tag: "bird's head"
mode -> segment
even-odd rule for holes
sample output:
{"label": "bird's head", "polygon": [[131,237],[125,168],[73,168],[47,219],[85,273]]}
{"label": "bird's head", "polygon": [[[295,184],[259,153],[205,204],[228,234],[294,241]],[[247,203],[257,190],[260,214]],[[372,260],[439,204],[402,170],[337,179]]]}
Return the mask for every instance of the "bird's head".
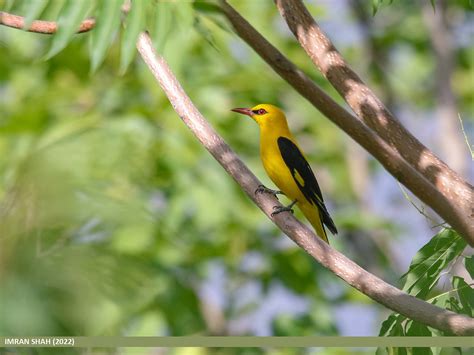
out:
{"label": "bird's head", "polygon": [[243,114],[249,116],[257,122],[261,128],[268,126],[270,127],[284,123],[286,124],[286,118],[283,112],[278,108],[270,104],[260,104],[250,108],[236,108],[232,109],[232,111]]}

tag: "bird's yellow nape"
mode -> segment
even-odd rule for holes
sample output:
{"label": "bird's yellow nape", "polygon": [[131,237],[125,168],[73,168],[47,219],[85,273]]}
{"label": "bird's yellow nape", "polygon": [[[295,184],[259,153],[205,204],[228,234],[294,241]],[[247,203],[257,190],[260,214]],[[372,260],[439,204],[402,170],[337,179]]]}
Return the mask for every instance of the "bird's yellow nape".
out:
{"label": "bird's yellow nape", "polygon": [[285,115],[282,110],[275,106],[270,104],[259,104],[251,108],[236,108],[232,109],[232,111],[246,115],[250,116],[253,119],[261,126],[269,122],[282,120],[286,121]]}

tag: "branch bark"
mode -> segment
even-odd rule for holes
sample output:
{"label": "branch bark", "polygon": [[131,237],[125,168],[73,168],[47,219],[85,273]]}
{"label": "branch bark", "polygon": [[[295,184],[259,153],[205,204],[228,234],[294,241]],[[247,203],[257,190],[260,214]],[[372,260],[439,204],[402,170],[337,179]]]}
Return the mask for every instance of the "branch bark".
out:
{"label": "branch bark", "polygon": [[[432,208],[465,238],[470,245],[474,247],[474,225],[470,220],[474,215],[470,201],[474,200],[474,194],[472,186],[465,182],[443,163],[439,161],[446,168],[445,172],[451,171],[454,175],[453,180],[440,173],[437,177],[438,183],[436,187],[426,179],[434,176],[435,172],[440,172],[435,165],[429,165],[424,174],[415,168],[405,160],[398,148],[391,143],[385,141],[346,111],[320,89],[302,72],[264,38],[224,0],[221,0],[222,9],[227,18],[241,38],[245,40],[274,70],[324,114],[341,128],[369,152],[398,180],[420,199]],[[46,34],[52,34],[56,32],[58,27],[54,21],[35,21],[27,31]],[[23,30],[25,18],[0,11],[0,24]],[[87,19],[82,22],[78,33],[89,31],[95,27],[95,19]],[[424,147],[426,156],[434,156],[428,149]],[[421,157],[420,163],[426,163],[430,160]],[[442,186],[441,191],[437,186]]]}
{"label": "branch bark", "polygon": [[279,228],[317,261],[354,287],[379,303],[410,318],[440,330],[452,332],[458,335],[474,334],[474,319],[443,309],[411,296],[388,284],[374,275],[369,273],[321,240],[305,226],[298,221],[290,214],[278,214],[272,219],[271,215],[273,206],[279,205],[278,200],[271,195],[261,194],[255,195],[254,191],[260,185],[259,181],[205,119],[186,94],[164,59],[155,52],[150,38],[147,33],[141,33],[137,42],[138,51],[165,93],[177,114],[201,143],[234,179],[265,214],[276,223]]}
{"label": "branch bark", "polygon": [[403,159],[427,179],[439,192],[444,197],[430,203],[421,198],[425,202],[458,231],[468,241],[470,245],[474,245],[474,230],[472,202],[474,198],[474,188],[464,180],[414,137],[389,111],[371,90],[349,66],[330,40],[317,24],[301,0],[275,0],[278,10],[301,45],[321,72],[351,107],[359,119],[373,130],[380,137],[398,152]]}
{"label": "branch bark", "polygon": [[[379,303],[407,317],[437,329],[450,332],[459,335],[474,335],[474,319],[443,309],[409,295],[380,279],[362,268],[318,238],[315,234],[289,214],[279,214],[272,218],[273,206],[280,204],[277,199],[269,195],[255,195],[254,191],[260,185],[259,181],[204,118],[190,100],[163,58],[155,53],[150,37],[147,33],[141,33],[137,42],[137,48],[142,57],[166,94],[176,112],[201,143],[234,179],[265,214],[276,223],[279,228],[318,262],[352,286]],[[57,25],[50,27],[55,24],[47,20],[48,26],[31,28],[34,32],[50,34],[57,30]],[[0,24],[10,23],[12,27],[21,29],[20,21],[15,25],[9,21],[10,17],[5,21],[4,13],[0,13]],[[345,118],[353,117],[335,103],[331,106]],[[358,127],[362,135],[371,133],[362,127]],[[288,62],[293,70],[302,75],[292,63]]]}
{"label": "branch bark", "polygon": [[[445,196],[419,171],[403,158],[398,150],[380,137],[362,121],[353,116],[333,100],[308,77],[271,44],[236,11],[225,0],[221,0],[221,7],[224,14],[238,35],[262,57],[273,69],[277,73],[328,118],[336,124],[370,153],[384,166],[386,170],[404,185],[421,200],[429,206],[461,233],[470,245],[474,246],[474,235],[470,232],[474,227],[464,225],[467,223],[457,223],[457,219],[453,214],[452,206],[453,202]],[[468,195],[472,195],[472,191],[468,191]]]}
{"label": "branch bark", "polygon": [[[53,21],[47,21],[37,20],[32,22],[31,26],[27,29],[24,28],[25,21],[24,17],[15,15],[5,12],[0,11],[0,24],[9,27],[17,29],[22,29],[31,32],[39,33],[44,34],[53,34],[57,32],[58,28],[57,22]],[[95,27],[95,19],[87,19],[82,21],[76,33],[82,33],[87,32],[91,30]]]}

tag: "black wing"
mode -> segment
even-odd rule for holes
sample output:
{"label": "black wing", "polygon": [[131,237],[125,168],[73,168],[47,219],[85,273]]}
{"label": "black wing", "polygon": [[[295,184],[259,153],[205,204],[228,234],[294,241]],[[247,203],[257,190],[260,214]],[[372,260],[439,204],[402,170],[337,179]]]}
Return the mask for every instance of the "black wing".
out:
{"label": "black wing", "polygon": [[289,139],[285,137],[279,137],[277,141],[279,149],[285,163],[289,169],[297,185],[308,201],[319,208],[321,218],[323,222],[333,234],[337,234],[337,229],[326,208],[320,188],[312,170],[305,158],[297,146]]}

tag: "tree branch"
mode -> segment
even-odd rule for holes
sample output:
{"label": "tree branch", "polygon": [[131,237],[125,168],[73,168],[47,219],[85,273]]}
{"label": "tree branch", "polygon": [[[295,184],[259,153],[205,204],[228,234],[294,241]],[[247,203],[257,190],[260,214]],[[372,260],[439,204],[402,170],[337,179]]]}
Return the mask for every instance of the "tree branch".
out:
{"label": "tree branch", "polygon": [[410,318],[437,329],[452,332],[458,335],[474,334],[474,319],[443,309],[411,296],[388,284],[374,275],[369,273],[324,242],[290,214],[279,214],[271,218],[272,207],[279,204],[277,199],[270,195],[264,194],[255,195],[254,191],[260,185],[259,181],[204,118],[186,94],[164,59],[155,52],[150,38],[147,33],[141,33],[137,42],[138,51],[167,96],[174,109],[182,120],[201,143],[234,179],[265,214],[276,223],[279,228],[316,260],[352,286],[381,304]]}
{"label": "tree branch", "polygon": [[[39,33],[44,34],[53,34],[57,32],[58,28],[57,22],[53,21],[47,21],[37,20],[32,22],[31,26],[27,29],[24,28],[25,21],[24,17],[15,15],[0,11],[0,24],[9,27],[17,29],[22,29],[31,32]],[[95,19],[90,18],[83,21],[80,25],[76,33],[82,33],[87,32],[91,30],[95,27]]]}
{"label": "tree branch", "polygon": [[[221,0],[221,7],[224,14],[238,35],[262,57],[272,68],[278,74],[292,86],[315,107],[328,118],[336,124],[370,153],[384,166],[386,170],[404,185],[421,200],[429,206],[456,229],[460,232],[470,245],[474,245],[474,235],[469,231],[473,229],[464,219],[461,223],[454,212],[456,204],[445,196],[419,171],[403,158],[398,150],[378,136],[374,131],[344,109],[333,100],[308,77],[271,44],[257,31],[236,11],[225,1],[225,0]],[[459,199],[467,199],[473,193],[469,190]]]}
{"label": "tree branch", "polygon": [[461,234],[470,244],[474,246],[474,223],[472,223],[472,202],[474,198],[474,188],[453,171],[432,152],[420,142],[395,118],[373,92],[349,66],[330,40],[317,24],[301,0],[274,0],[282,16],[301,45],[321,72],[345,100],[360,119],[372,129],[385,141],[399,153],[409,164],[423,175],[444,197],[444,201],[429,205]]}
{"label": "tree branch", "polygon": [[[279,228],[317,261],[348,283],[377,302],[405,316],[438,329],[460,335],[474,335],[474,319],[443,309],[409,295],[392,286],[365,270],[325,243],[306,227],[289,214],[280,214],[272,218]],[[155,54],[149,34],[141,33],[137,42],[137,47],[142,57],[165,92],[178,115],[204,146],[244,190],[247,194],[270,219],[273,206],[280,204],[277,199],[268,195],[255,195],[254,191],[261,184],[258,180],[203,117],[187,96],[163,58]],[[322,103],[330,103],[325,112],[335,110],[340,125],[340,120],[354,118],[334,102],[318,88],[302,73],[267,42],[266,43],[279,54],[276,58],[298,78],[301,74],[302,83],[313,85],[316,93],[324,94]],[[363,126],[345,127],[345,131],[352,132],[356,138],[367,137],[373,139],[373,144],[386,150],[390,154],[389,147]],[[40,33],[51,34],[57,31],[57,24],[50,21],[34,21],[29,31]],[[22,29],[24,22],[21,17],[0,12],[0,24],[15,28]],[[95,22],[91,19],[82,22],[93,21],[78,30],[84,32],[93,28]],[[303,85],[300,89],[305,92],[309,86]],[[387,163],[389,167],[397,169],[398,165],[391,165]]]}

